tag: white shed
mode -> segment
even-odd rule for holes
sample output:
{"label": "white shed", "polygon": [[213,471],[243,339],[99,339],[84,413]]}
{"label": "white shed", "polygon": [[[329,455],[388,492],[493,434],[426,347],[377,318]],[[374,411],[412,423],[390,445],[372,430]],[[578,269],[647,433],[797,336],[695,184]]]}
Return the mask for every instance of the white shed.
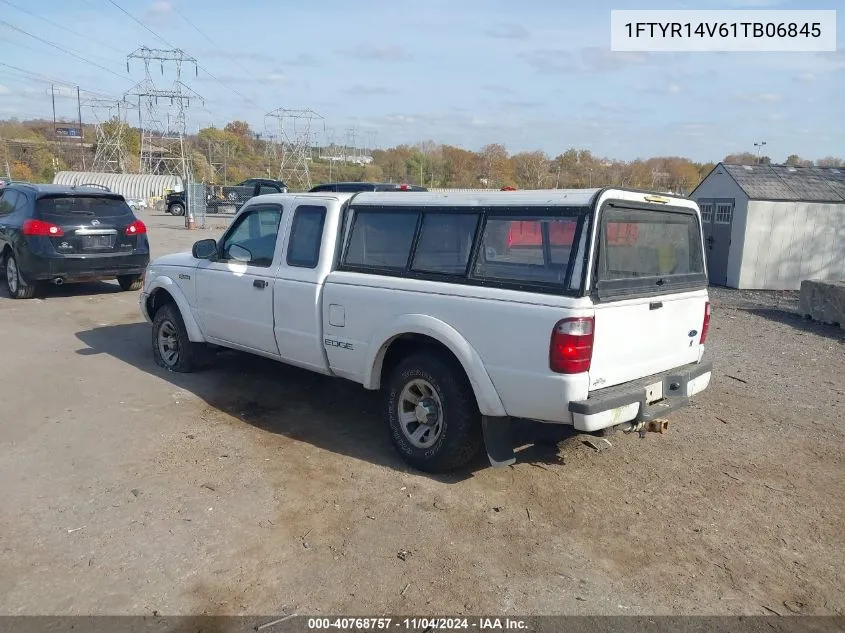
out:
{"label": "white shed", "polygon": [[845,169],[821,167],[795,167],[783,165],[732,165],[719,163],[690,195],[701,207],[709,276],[711,284],[743,289],[798,289],[804,279],[845,280]]}
{"label": "white shed", "polygon": [[90,172],[59,171],[54,178],[54,184],[59,184],[71,186],[85,184],[97,184],[106,186],[113,192],[123,195],[126,199],[145,199],[162,196],[168,191],[180,191],[184,189],[181,177],[170,175]]}

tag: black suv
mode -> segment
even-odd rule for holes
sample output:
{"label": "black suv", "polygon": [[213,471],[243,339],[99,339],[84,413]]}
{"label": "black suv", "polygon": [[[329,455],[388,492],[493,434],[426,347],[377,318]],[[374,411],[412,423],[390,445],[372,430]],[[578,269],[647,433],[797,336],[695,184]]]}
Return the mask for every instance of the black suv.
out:
{"label": "black suv", "polygon": [[421,192],[428,191],[428,189],[420,186],[404,184],[382,183],[354,182],[339,182],[335,183],[325,183],[312,187],[308,192],[361,192],[384,191],[412,191]]}
{"label": "black suv", "polygon": [[[236,185],[222,187],[211,185],[206,185],[206,208],[209,213],[217,213],[220,207],[233,206],[237,212],[249,199],[256,196],[273,193],[288,193],[288,187],[283,181],[260,178],[250,178]],[[187,207],[185,191],[168,193],[166,199],[166,212],[176,216],[183,216]]]}
{"label": "black suv", "polygon": [[15,183],[0,189],[0,260],[11,298],[21,299],[34,297],[37,282],[48,280],[57,285],[72,281],[116,278],[123,290],[137,290],[141,287],[145,270],[150,258],[146,227],[134,214],[123,196],[95,188],[23,184]]}

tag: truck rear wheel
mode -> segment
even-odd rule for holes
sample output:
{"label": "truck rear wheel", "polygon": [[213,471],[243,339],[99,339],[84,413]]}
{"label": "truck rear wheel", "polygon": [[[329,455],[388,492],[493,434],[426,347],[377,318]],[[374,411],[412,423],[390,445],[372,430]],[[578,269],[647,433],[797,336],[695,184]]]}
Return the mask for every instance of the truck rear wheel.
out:
{"label": "truck rear wheel", "polygon": [[472,390],[463,372],[451,363],[433,354],[419,352],[400,362],[391,373],[386,396],[386,412],[392,442],[404,461],[418,470],[433,473],[448,472],[465,466],[477,456],[483,444],[479,413]]}

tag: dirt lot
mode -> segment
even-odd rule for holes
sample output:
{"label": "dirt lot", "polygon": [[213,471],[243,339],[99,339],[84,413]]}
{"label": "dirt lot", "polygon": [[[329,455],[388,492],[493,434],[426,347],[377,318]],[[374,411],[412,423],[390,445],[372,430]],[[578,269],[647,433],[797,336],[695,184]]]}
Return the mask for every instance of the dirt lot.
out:
{"label": "dirt lot", "polygon": [[[350,384],[238,354],[226,354],[213,369],[194,375],[174,375],[158,369],[152,361],[149,326],[139,316],[136,293],[121,293],[114,282],[50,288],[39,301],[11,301],[0,289],[0,483],[0,608],[3,614],[198,614],[336,613],[687,614],[845,614],[845,330],[809,324],[794,316],[796,294],[713,291],[714,314],[707,356],[718,364],[715,382],[693,407],[672,415],[668,434],[614,435],[611,448],[597,453],[575,435],[523,449],[514,468],[480,468],[457,477],[429,477],[408,470],[394,453],[379,415],[379,397]],[[187,249],[192,241],[221,231],[184,231],[181,219],[144,213],[156,254]]]}

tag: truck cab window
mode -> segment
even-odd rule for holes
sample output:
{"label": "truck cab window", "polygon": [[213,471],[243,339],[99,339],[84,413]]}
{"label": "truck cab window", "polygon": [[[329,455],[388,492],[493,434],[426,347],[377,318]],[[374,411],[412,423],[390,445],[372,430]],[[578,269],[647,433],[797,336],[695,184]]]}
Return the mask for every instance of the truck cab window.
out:
{"label": "truck cab window", "polygon": [[[282,208],[275,206],[269,207],[255,207],[241,216],[232,230],[225,238],[221,250],[223,259],[239,261],[247,260],[251,266],[268,267],[272,265],[282,212]],[[249,253],[245,258],[245,250]]]}
{"label": "truck cab window", "polygon": [[304,205],[297,208],[293,221],[288,247],[287,260],[287,265],[308,268],[315,268],[318,264],[326,211],[325,207]]}

